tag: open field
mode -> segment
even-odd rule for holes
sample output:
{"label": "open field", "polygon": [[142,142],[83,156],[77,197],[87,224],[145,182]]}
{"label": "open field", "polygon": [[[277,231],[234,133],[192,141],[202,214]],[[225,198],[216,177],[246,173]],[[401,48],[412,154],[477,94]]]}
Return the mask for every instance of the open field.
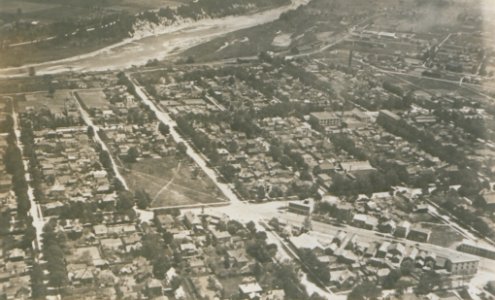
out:
{"label": "open field", "polygon": [[430,243],[444,247],[450,247],[454,244],[463,240],[463,236],[454,230],[449,226],[445,224],[424,223],[420,225],[424,228],[431,229],[432,233],[429,239]]}
{"label": "open field", "polygon": [[104,109],[108,107],[108,102],[105,95],[102,90],[103,89],[96,89],[92,90],[78,91],[77,94],[86,107],[90,108]]}
{"label": "open field", "polygon": [[19,8],[22,13],[29,13],[38,12],[43,10],[54,9],[60,6],[56,4],[52,4],[44,3],[14,0],[0,0],[0,14],[17,14]]}
{"label": "open field", "polygon": [[52,97],[49,96],[48,92],[40,92],[30,93],[25,95],[25,101],[18,101],[18,106],[19,112],[25,111],[27,107],[31,107],[37,110],[44,108],[49,108],[53,112],[58,113],[62,113],[65,107],[66,100],[73,98],[69,95],[70,90],[56,90]]}
{"label": "open field", "polygon": [[[47,21],[61,20],[66,17],[88,18],[102,13],[95,10],[95,6],[88,1],[73,1],[75,0],[61,1],[56,0],[40,2],[42,1],[14,0],[0,0],[0,14],[9,15],[17,15],[19,8],[23,18],[36,18]],[[108,1],[98,1],[98,5],[103,9],[103,12],[126,11],[133,13],[137,13],[144,10],[153,9],[158,9],[164,7],[175,7],[192,1],[190,0],[124,0],[122,1],[114,0]]]}
{"label": "open field", "polygon": [[[276,47],[279,51],[281,48],[272,45],[274,38],[276,38],[278,30],[282,29],[282,26],[276,22],[238,31],[199,45],[185,51],[182,55],[185,57],[191,56],[197,61],[212,61],[226,58],[250,56],[255,56],[262,50],[275,50]],[[287,36],[291,37],[288,33]]]}
{"label": "open field", "polygon": [[152,208],[183,205],[190,205],[200,203],[214,203],[221,202],[226,200],[221,193],[210,180],[201,173],[191,162],[183,160],[179,160],[174,156],[163,159],[144,159],[131,165],[130,169],[123,170],[123,175],[126,179],[127,183],[132,190],[145,189],[153,200],[151,204]]}

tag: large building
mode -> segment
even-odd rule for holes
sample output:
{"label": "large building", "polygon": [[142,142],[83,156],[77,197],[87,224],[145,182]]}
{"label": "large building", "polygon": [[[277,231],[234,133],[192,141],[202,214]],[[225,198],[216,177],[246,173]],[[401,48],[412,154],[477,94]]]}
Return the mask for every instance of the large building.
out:
{"label": "large building", "polygon": [[480,256],[485,257],[492,259],[495,259],[495,250],[490,248],[488,248],[488,246],[479,245],[469,240],[463,240],[463,241],[457,248],[458,251],[460,251]]}
{"label": "large building", "polygon": [[336,113],[330,112],[314,112],[310,114],[310,119],[316,122],[322,126],[332,126],[337,127],[341,125],[341,119]]}
{"label": "large building", "polygon": [[294,201],[289,202],[288,210],[291,212],[304,215],[309,215],[312,213],[314,205],[314,201],[311,199],[306,199],[308,200]]}
{"label": "large building", "polygon": [[478,270],[479,264],[479,260],[477,257],[465,254],[457,253],[451,250],[446,258],[446,262],[445,266],[448,271],[453,275],[461,275],[470,276],[476,274]]}

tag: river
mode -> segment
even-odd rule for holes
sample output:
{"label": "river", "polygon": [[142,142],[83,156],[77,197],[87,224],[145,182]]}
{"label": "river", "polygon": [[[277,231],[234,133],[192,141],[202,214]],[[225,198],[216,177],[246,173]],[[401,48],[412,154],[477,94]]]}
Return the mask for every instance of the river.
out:
{"label": "river", "polygon": [[144,64],[151,59],[164,59],[185,50],[231,32],[267,23],[275,20],[283,13],[307,3],[311,0],[292,0],[291,4],[247,15],[235,16],[213,19],[207,19],[191,22],[185,22],[159,29],[154,32],[149,32],[139,37],[130,38],[116,44],[85,54],[64,59],[33,64],[16,67],[0,69],[0,77],[13,77],[26,76],[29,67],[35,67],[37,75],[48,74],[54,74],[69,71],[78,71],[82,72],[124,69],[134,65],[138,66]]}

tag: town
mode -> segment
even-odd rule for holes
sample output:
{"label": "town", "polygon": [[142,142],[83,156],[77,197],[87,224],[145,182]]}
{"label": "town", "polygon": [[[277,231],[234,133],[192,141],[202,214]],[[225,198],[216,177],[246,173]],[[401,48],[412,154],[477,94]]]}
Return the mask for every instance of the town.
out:
{"label": "town", "polygon": [[[219,11],[214,17],[225,19],[268,6],[295,5],[270,21],[218,35],[182,50],[173,50],[171,59],[149,59],[146,63],[108,69],[99,55],[73,59],[70,69],[52,62],[0,70],[0,299],[296,299],[495,299],[495,112],[492,61],[495,45],[478,6],[464,1],[383,0],[390,8],[376,7],[365,1],[270,1],[270,5],[251,0],[252,4]],[[145,19],[164,18],[160,26],[170,26],[182,18],[203,22],[211,14],[214,0],[157,11],[151,10],[136,23],[142,25]],[[427,18],[433,11],[447,12],[434,21]],[[90,34],[83,39],[94,43]]]}

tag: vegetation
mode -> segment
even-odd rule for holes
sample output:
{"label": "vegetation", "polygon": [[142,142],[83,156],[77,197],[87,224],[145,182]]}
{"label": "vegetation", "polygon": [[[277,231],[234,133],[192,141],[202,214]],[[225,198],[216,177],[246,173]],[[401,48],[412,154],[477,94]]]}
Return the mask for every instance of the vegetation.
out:
{"label": "vegetation", "polygon": [[62,232],[58,232],[55,230],[57,221],[53,220],[46,224],[43,230],[42,238],[43,240],[43,247],[42,251],[44,260],[47,262],[46,267],[48,271],[48,279],[51,286],[60,289],[68,284],[67,272],[66,267],[64,250],[66,237]]}
{"label": "vegetation", "polygon": [[366,281],[354,287],[352,291],[348,294],[348,299],[351,300],[359,300],[378,299],[378,298],[381,294],[381,289],[374,283]]}
{"label": "vegetation", "polygon": [[306,249],[302,248],[304,249],[299,249],[298,253],[301,260],[303,264],[307,267],[309,271],[316,279],[320,281],[324,284],[329,284],[330,280],[330,271],[328,265],[320,261],[316,256],[314,252],[310,249]]}

